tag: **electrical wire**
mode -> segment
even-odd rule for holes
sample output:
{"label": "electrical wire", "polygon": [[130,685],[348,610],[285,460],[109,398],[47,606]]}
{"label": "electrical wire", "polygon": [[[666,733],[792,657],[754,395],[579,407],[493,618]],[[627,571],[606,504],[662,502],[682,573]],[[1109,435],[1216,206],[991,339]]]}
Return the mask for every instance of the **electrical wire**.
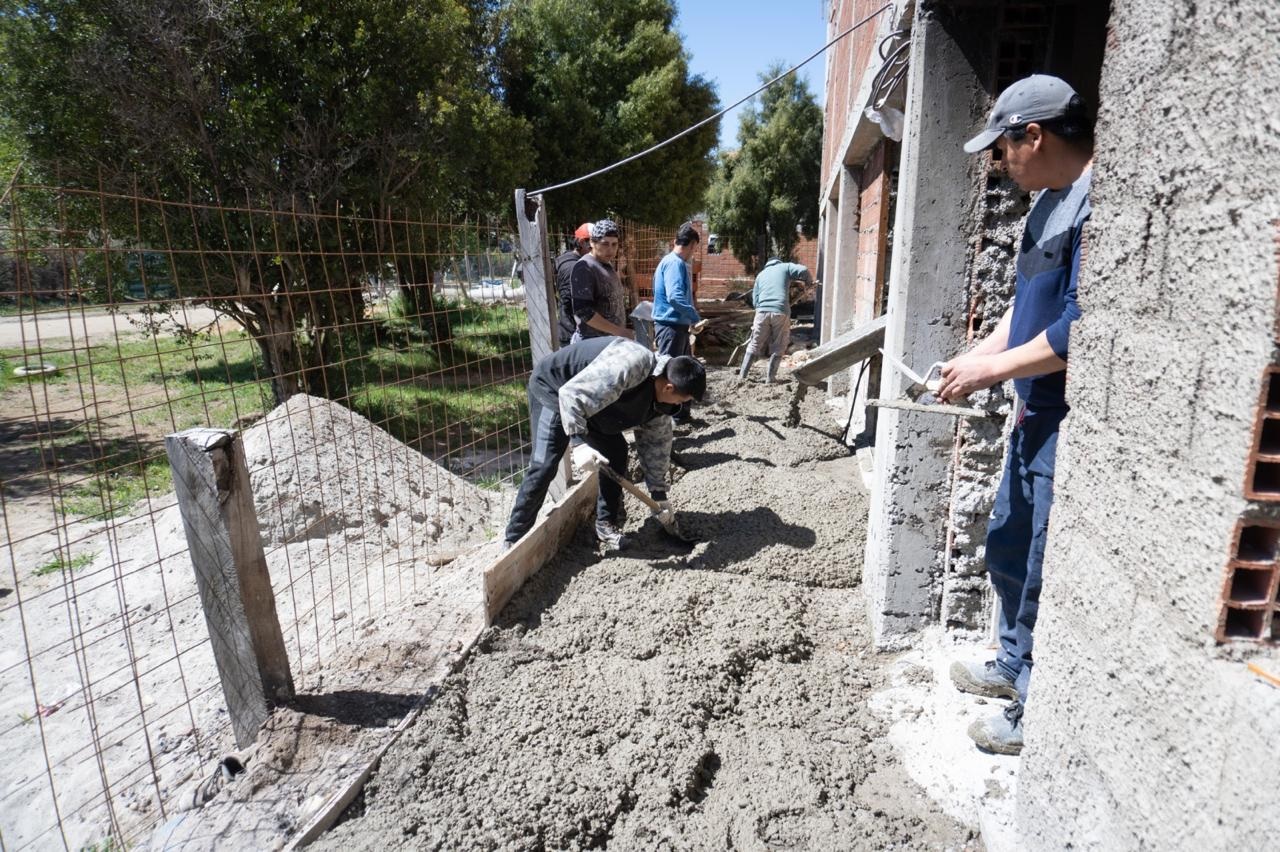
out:
{"label": "electrical wire", "polygon": [[850,406],[846,423],[841,438],[841,445],[847,444],[856,405],[858,391],[862,382],[864,376],[870,364],[870,358],[864,360],[861,366],[857,377],[849,394]]}
{"label": "electrical wire", "polygon": [[527,194],[531,196],[541,195],[571,186],[599,176],[644,157],[693,132],[711,122],[717,120],[790,74],[796,71],[823,53],[836,43],[895,5],[891,2],[884,5],[849,27],[802,61],[768,81],[753,92],[715,114],[694,124],[671,137],[646,149],[598,170],[571,180],[532,191]]}
{"label": "electrical wire", "polygon": [[[882,108],[896,89],[908,70],[910,39],[910,30],[896,30],[884,38],[877,47],[877,52],[883,62],[873,79],[871,102],[873,108],[878,110]],[[905,39],[892,50],[886,53],[886,48],[894,39]]]}

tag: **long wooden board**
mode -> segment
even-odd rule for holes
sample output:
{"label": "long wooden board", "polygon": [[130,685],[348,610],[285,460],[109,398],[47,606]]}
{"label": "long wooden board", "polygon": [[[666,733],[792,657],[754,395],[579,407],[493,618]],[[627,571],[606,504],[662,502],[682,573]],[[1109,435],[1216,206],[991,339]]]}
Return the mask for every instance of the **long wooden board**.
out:
{"label": "long wooden board", "polygon": [[884,344],[887,317],[883,315],[835,338],[809,352],[810,357],[802,364],[792,369],[791,375],[803,384],[814,385],[831,375],[875,355]]}
{"label": "long wooden board", "polygon": [[597,491],[597,474],[593,472],[590,476],[574,485],[544,519],[538,523],[483,573],[483,588],[487,619],[490,624],[524,582],[537,571],[572,538],[577,526],[594,508]]}

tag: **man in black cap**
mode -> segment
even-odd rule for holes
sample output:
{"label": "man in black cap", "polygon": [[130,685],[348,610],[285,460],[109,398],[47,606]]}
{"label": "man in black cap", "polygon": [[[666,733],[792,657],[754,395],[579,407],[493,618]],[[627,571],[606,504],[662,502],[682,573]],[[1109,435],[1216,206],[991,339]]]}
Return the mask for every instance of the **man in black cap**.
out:
{"label": "man in black cap", "polygon": [[1023,744],[1022,716],[1033,664],[1032,649],[1054,477],[1058,429],[1068,410],[1065,396],[1069,327],[1081,314],[1076,298],[1084,223],[1091,213],[1088,199],[1093,146],[1092,125],[1083,101],[1066,82],[1048,75],[1034,75],[1010,85],[995,102],[985,129],[964,146],[969,154],[996,149],[1009,176],[1022,190],[1039,192],[1027,217],[1016,265],[1016,299],[991,334],[972,349],[944,364],[938,397],[948,402],[1012,378],[1018,396],[1006,463],[989,526],[986,551],[987,568],[999,599],[1000,647],[996,659],[980,664],[954,663],[951,670],[952,681],[963,692],[1014,699],[1000,715],[973,723],[968,732],[981,749],[1006,754],[1019,754]]}
{"label": "man in black cap", "polygon": [[[672,414],[691,399],[702,400],[706,385],[705,368],[692,357],[658,355],[632,341],[610,336],[585,340],[546,356],[536,364],[528,384],[529,407],[535,427],[531,463],[519,489],[504,537],[508,546],[521,538],[533,525],[566,449],[572,445],[572,463],[583,476],[606,464],[622,477],[627,477],[628,445],[622,433],[634,428],[636,446],[648,491],[661,507],[661,519],[666,527],[675,524],[674,511],[667,499],[666,479],[672,442]],[[627,543],[619,528],[622,488],[613,478],[600,477],[595,530],[599,541],[609,550],[621,550]]]}

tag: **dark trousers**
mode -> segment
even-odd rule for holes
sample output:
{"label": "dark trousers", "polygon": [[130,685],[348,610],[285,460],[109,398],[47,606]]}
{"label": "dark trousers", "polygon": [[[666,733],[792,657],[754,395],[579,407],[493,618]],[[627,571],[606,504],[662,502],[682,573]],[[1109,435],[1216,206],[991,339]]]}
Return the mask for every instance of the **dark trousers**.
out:
{"label": "dark trousers", "polygon": [[[670,324],[655,322],[655,340],[658,353],[673,357],[690,354],[689,325]],[[673,415],[674,422],[682,422],[688,420],[691,415],[691,407],[690,402],[682,403]]]}
{"label": "dark trousers", "polygon": [[[569,438],[562,427],[557,401],[545,400],[529,392],[531,420],[534,424],[532,456],[529,467],[518,491],[504,537],[507,542],[514,542],[521,538],[534,524],[569,443]],[[606,457],[611,468],[623,477],[627,476],[628,446],[622,434],[611,435],[589,430],[585,441]],[[617,524],[620,518],[622,487],[607,476],[600,476],[597,503],[597,520]]]}
{"label": "dark trousers", "polygon": [[1033,634],[1037,618],[1048,523],[1052,503],[1058,429],[1066,409],[1056,409],[1037,412],[1027,409],[1011,433],[1008,457],[994,506],[986,543],[986,561],[989,574],[999,600],[999,650],[996,663],[1004,674],[1013,679],[1020,697],[1025,702],[1033,665]]}

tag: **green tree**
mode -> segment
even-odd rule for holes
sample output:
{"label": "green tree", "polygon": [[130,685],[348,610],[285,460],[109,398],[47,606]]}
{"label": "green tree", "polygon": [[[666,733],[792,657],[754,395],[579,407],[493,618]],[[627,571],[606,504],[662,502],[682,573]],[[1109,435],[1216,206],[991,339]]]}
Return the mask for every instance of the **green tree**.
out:
{"label": "green tree", "polygon": [[[184,0],[5,0],[0,3],[0,109],[25,142],[30,163],[58,182],[217,204],[332,212],[341,201],[349,212],[412,211],[431,216],[504,210],[530,159],[523,121],[513,118],[497,97],[493,51],[486,41],[493,11],[488,0],[241,0],[219,3]],[[318,374],[331,355],[335,329],[362,312],[361,283],[344,276],[324,258],[339,237],[316,230],[265,270],[246,260],[200,270],[210,288],[198,296],[242,324],[259,342],[277,398],[322,387]],[[250,219],[202,211],[192,221],[144,222],[138,230],[178,244],[201,232],[225,237],[227,252],[264,246]],[[431,278],[424,248],[421,261],[399,269],[401,280],[417,298]],[[137,235],[127,205],[120,205],[120,232]]]}
{"label": "green tree", "polygon": [[[727,239],[734,254],[751,271],[757,271],[771,255],[790,260],[798,239],[798,231],[811,238],[817,234],[823,124],[823,114],[804,80],[792,74],[760,93],[758,107],[753,103],[743,112],[738,135],[739,149],[722,153],[706,203],[712,228]],[[772,79],[785,69],[775,65],[761,75],[761,81]]]}
{"label": "green tree", "polygon": [[[672,29],[676,10],[671,0],[508,0],[502,11],[498,53],[499,77],[507,106],[531,125],[536,156],[530,189],[558,183],[611,164],[667,138],[717,111],[715,86],[688,70],[688,57],[679,34]],[[675,222],[698,210],[715,166],[710,154],[716,143],[719,122],[713,122],[659,151],[608,174],[548,195],[548,210],[555,226],[568,227],[610,214],[651,222]]]}

